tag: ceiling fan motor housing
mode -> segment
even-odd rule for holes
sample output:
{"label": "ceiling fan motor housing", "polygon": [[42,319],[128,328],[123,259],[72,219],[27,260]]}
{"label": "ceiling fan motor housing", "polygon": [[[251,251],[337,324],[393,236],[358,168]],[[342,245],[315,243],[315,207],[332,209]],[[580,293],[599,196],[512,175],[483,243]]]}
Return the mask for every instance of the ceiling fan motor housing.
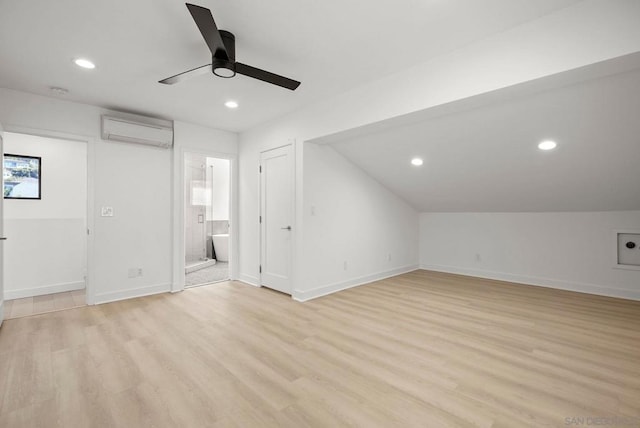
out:
{"label": "ceiling fan motor housing", "polygon": [[236,73],[235,66],[235,36],[230,32],[221,29],[219,32],[225,46],[227,55],[229,59],[219,58],[214,55],[212,58],[212,70],[215,75],[225,78],[229,78],[234,77]]}
{"label": "ceiling fan motor housing", "polygon": [[210,9],[188,3],[186,5],[212,55],[212,63],[194,68],[159,81],[159,83],[171,85],[191,76],[197,75],[211,71],[214,75],[225,78],[231,78],[238,74],[295,91],[301,82],[236,61],[235,54],[235,37],[231,32],[218,29]]}

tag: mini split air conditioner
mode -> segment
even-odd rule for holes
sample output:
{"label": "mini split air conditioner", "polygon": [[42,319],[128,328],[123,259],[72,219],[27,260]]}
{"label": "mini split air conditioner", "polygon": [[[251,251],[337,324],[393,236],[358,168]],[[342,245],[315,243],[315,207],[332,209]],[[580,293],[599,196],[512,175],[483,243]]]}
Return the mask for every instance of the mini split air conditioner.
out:
{"label": "mini split air conditioner", "polygon": [[163,121],[151,118],[147,121],[132,119],[128,119],[112,116],[102,115],[102,138],[106,140],[148,145],[165,148],[171,147],[173,142],[173,131],[172,122],[168,121]]}

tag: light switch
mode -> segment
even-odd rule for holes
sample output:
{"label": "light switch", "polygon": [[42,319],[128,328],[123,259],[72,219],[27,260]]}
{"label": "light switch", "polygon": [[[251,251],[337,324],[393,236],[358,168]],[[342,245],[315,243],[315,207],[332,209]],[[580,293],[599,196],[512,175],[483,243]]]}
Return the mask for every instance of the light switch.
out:
{"label": "light switch", "polygon": [[101,210],[101,216],[104,217],[113,217],[114,215],[113,207],[102,207]]}

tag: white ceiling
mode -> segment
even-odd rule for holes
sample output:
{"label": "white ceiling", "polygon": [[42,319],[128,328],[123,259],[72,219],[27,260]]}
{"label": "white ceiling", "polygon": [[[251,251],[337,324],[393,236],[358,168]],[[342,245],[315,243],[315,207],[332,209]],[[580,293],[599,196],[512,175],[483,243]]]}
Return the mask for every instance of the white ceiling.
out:
{"label": "white ceiling", "polygon": [[[292,0],[253,1],[193,0],[197,4],[212,9],[219,28],[235,32],[237,59],[242,62],[302,81],[301,88],[293,92],[241,76],[227,81],[207,74],[173,86],[158,85],[157,80],[210,62],[210,54],[183,2],[172,0],[117,0],[97,1],[75,0],[0,1],[0,86],[50,96],[50,86],[68,88],[67,99],[105,107],[197,123],[223,129],[241,131],[315,101],[343,92],[360,84],[389,74],[577,2],[573,0]],[[98,64],[94,71],[78,69],[71,61],[77,57],[86,57]],[[240,109],[228,111],[222,104],[229,99],[239,100]]]}
{"label": "white ceiling", "polygon": [[[491,94],[491,103],[478,108],[447,114],[412,124],[399,126],[333,143],[335,149],[421,212],[506,212],[640,210],[640,71],[636,70],[623,73],[497,102],[496,94]],[[558,144],[557,149],[547,152],[537,150],[537,143],[544,139],[555,139]],[[416,155],[425,160],[423,167],[412,167],[409,162]],[[584,75],[586,71],[580,70],[563,76],[564,81],[570,80],[571,75]],[[538,86],[549,88],[548,84],[541,81]]]}

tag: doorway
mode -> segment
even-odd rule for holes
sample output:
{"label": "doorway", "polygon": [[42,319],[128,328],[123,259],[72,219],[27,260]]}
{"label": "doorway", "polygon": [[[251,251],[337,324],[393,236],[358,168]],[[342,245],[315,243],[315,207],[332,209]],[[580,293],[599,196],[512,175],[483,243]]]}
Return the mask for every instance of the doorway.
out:
{"label": "doorway", "polygon": [[4,280],[5,318],[14,318],[86,305],[87,268],[88,188],[88,141],[10,132],[4,132],[3,163],[4,235],[7,239],[4,245]]}
{"label": "doorway", "polygon": [[230,280],[230,258],[231,166],[231,159],[212,157],[197,153],[184,153],[184,196],[185,270],[185,288]]}
{"label": "doorway", "polygon": [[261,232],[260,285],[291,295],[292,291],[291,279],[293,238],[294,188],[293,147],[288,145],[282,147],[262,152],[260,160],[261,205],[260,216]]}

